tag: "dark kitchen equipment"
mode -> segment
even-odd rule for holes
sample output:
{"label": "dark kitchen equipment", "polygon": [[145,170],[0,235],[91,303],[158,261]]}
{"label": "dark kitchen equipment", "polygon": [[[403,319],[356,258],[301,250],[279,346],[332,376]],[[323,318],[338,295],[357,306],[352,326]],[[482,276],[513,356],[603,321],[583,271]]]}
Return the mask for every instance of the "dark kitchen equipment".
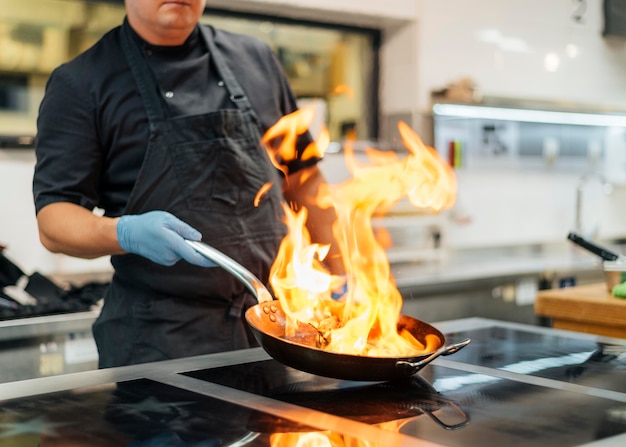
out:
{"label": "dark kitchen equipment", "polygon": [[469,338],[447,346],[445,336],[431,325],[406,315],[401,315],[398,322],[398,329],[405,329],[418,340],[424,343],[426,335],[435,335],[438,339],[437,347],[432,351],[421,355],[406,357],[375,357],[336,353],[313,347],[311,341],[315,339],[317,332],[313,330],[298,332],[295,337],[285,339],[285,328],[286,318],[278,300],[271,300],[271,294],[259,279],[238,263],[219,251],[201,242],[195,241],[187,241],[194,249],[232,274],[244,284],[257,298],[259,303],[247,310],[245,316],[257,341],[270,356],[285,365],[310,373],[339,379],[365,381],[387,381],[410,377],[437,357],[453,354],[471,342]]}
{"label": "dark kitchen equipment", "polygon": [[576,233],[570,232],[567,238],[571,241],[583,248],[600,257],[606,261],[611,261],[622,260],[623,256],[613,252],[584,238]]}

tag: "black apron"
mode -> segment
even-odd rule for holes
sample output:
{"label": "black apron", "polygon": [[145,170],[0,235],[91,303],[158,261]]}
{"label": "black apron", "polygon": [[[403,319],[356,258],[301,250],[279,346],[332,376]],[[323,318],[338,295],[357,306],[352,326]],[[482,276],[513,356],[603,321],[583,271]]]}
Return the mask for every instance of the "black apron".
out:
{"label": "black apron", "polygon": [[[230,256],[265,281],[286,229],[282,221],[281,178],[260,145],[261,135],[259,121],[244,92],[213,41],[210,27],[199,26],[211,60],[236,107],[218,110],[205,114],[171,118],[167,117],[154,76],[125,25],[121,27],[122,45],[144,103],[150,125],[150,137],[144,160],[123,214],[139,214],[154,210],[167,210],[200,231],[205,242]],[[94,325],[93,332],[98,347],[100,367],[109,367],[246,348],[256,345],[242,314],[257,301],[241,283],[221,268],[200,268],[181,261],[171,267],[161,266],[137,255],[127,254],[111,257],[115,272],[100,315]],[[255,207],[254,200],[260,188],[269,181],[274,185]]]}

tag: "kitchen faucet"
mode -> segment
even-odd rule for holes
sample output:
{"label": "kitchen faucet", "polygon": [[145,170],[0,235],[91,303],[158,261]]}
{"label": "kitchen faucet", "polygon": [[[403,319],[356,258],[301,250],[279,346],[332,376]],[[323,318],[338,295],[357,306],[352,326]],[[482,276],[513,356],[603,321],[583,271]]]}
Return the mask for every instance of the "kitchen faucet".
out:
{"label": "kitchen faucet", "polygon": [[582,219],[582,211],[583,193],[588,184],[593,180],[597,180],[600,184],[603,193],[607,195],[611,194],[613,190],[613,185],[605,179],[604,175],[594,169],[591,169],[583,174],[579,179],[576,188],[575,217],[575,231],[589,239],[593,239],[596,235],[598,231],[598,227],[597,223],[593,228],[588,229],[585,233],[583,226]]}

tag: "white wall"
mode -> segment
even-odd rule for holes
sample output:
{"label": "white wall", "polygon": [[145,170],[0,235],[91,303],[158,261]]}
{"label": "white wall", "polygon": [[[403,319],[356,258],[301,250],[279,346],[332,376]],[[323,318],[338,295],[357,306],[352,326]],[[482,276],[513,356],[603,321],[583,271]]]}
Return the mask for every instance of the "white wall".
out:
{"label": "white wall", "polygon": [[[419,12],[417,78],[420,84],[414,102],[417,126],[428,113],[431,91],[440,89],[462,77],[472,77],[484,95],[488,96],[546,101],[565,104],[577,103],[602,108],[616,108],[626,111],[626,39],[603,38],[602,0],[588,0],[582,23],[576,22],[572,17],[579,2],[570,0],[422,0]],[[531,171],[507,170],[462,170],[458,173],[460,194],[458,206],[471,217],[470,222],[465,224],[450,222],[446,234],[446,242],[449,247],[459,248],[536,243],[564,243],[566,235],[574,226],[576,184],[583,169],[556,172],[547,168]],[[583,201],[587,229],[598,228],[598,239],[622,237],[626,235],[626,210],[623,205],[626,192],[621,185],[610,196],[595,194]],[[546,59],[558,62],[557,70],[549,71],[546,67]]]}
{"label": "white wall", "polygon": [[[572,19],[578,0],[422,0],[420,13],[419,64],[420,91],[418,101],[421,110],[427,106],[429,92],[463,76],[473,77],[486,95],[549,100],[621,107],[626,110],[626,39],[604,39],[601,34],[603,29],[602,0],[586,0],[587,7],[581,24]],[[558,70],[551,72],[546,70],[546,58],[553,54],[559,61]],[[578,49],[573,58],[573,45]]]}
{"label": "white wall", "polygon": [[44,273],[84,272],[110,270],[108,258],[102,258],[95,260],[83,260],[52,254],[43,248],[38,237],[32,194],[32,180],[35,157],[33,151],[26,150],[14,151],[0,151],[0,187],[2,191],[0,201],[0,245],[6,246],[5,255],[20,267],[28,274],[37,271]]}

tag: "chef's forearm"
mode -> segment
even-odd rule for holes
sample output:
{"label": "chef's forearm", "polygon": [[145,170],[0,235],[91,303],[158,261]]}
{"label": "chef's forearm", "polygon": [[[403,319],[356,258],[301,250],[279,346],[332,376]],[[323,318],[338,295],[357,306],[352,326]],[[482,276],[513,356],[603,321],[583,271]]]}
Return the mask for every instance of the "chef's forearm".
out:
{"label": "chef's forearm", "polygon": [[37,220],[40,240],[45,248],[53,252],[86,259],[91,259],[103,256],[123,253],[117,240],[116,227],[118,218],[113,218],[98,216],[86,209],[75,204],[63,202],[48,205],[41,209],[37,216]]}

